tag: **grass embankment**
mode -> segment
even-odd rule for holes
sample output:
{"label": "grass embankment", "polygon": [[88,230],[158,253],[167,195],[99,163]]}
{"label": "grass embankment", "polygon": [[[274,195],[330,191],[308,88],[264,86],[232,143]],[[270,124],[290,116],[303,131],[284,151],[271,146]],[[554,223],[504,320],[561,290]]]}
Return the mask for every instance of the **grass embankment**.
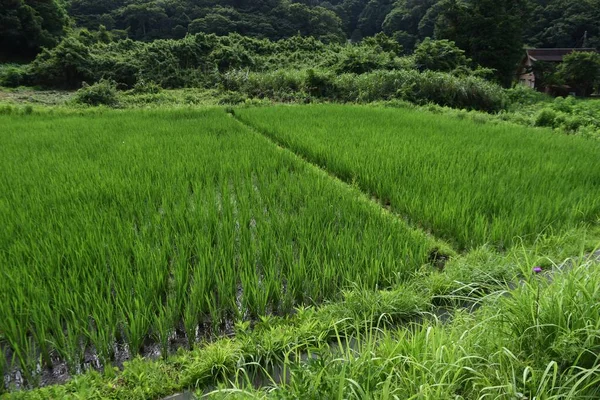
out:
{"label": "grass embankment", "polygon": [[465,249],[488,243],[504,248],[512,246],[519,237],[530,243],[541,233],[551,231],[557,233],[586,224],[597,224],[600,213],[600,172],[596,165],[600,157],[600,142],[552,134],[548,131],[504,125],[488,125],[410,111],[353,106],[320,105],[311,107],[287,106],[235,110],[236,116],[281,144],[293,150],[348,182],[354,182],[363,190],[374,195],[411,221]]}
{"label": "grass embankment", "polygon": [[175,329],[184,333],[191,346],[204,329],[220,331],[226,322],[252,319],[269,313],[287,314],[298,304],[315,304],[340,297],[340,289],[354,285],[365,288],[386,287],[404,281],[429,260],[430,252],[441,245],[365,201],[362,194],[319,173],[259,135],[250,132],[219,109],[199,111],[129,112],[101,112],[83,115],[30,115],[0,116],[3,128],[0,138],[0,225],[0,262],[4,274],[0,284],[0,340],[29,383],[37,383],[36,364],[49,368],[58,361],[66,362],[72,373],[79,369],[88,350],[97,353],[101,365],[107,365],[115,358],[115,342],[127,345],[128,352],[134,356],[149,343],[158,342],[165,356]]}

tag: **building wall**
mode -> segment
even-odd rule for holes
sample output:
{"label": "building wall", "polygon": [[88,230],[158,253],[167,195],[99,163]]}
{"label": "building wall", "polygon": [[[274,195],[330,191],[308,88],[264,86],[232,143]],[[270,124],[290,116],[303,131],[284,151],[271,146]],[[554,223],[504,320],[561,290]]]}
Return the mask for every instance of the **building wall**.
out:
{"label": "building wall", "polygon": [[519,83],[523,85],[527,86],[533,89],[535,88],[535,76],[533,72],[526,73],[527,70],[531,68],[533,64],[532,60],[528,57],[527,58],[526,62],[522,65],[521,72],[519,76]]}

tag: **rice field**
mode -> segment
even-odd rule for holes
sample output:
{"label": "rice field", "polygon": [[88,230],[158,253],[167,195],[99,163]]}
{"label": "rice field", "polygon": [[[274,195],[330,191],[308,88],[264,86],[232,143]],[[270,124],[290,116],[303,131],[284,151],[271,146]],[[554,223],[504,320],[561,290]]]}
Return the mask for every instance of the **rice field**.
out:
{"label": "rice field", "polygon": [[[254,321],[270,326],[268,316],[296,316],[308,326],[295,333],[323,341],[324,322],[302,320],[302,316],[322,309],[295,309],[331,301],[329,310],[361,310],[368,313],[380,308],[393,313],[386,300],[416,313],[432,301],[433,291],[414,279],[430,275],[435,289],[438,257],[453,253],[447,242],[462,250],[490,243],[501,249],[546,233],[598,224],[600,216],[600,143],[516,126],[487,125],[406,110],[347,106],[322,105],[235,109],[230,116],[224,109],[114,110],[0,115],[0,322],[0,375],[21,371],[26,387],[38,386],[41,372],[65,364],[71,376],[82,371],[92,357],[98,370],[140,354],[166,357],[178,344],[193,348],[199,341],[234,332],[234,323]],[[260,346],[249,353],[268,352],[270,338],[266,332]],[[354,304],[345,289],[356,289],[366,297]],[[371,196],[404,218],[399,218],[371,200]],[[181,380],[179,387],[199,384]],[[395,288],[383,296],[379,289]],[[510,332],[500,340],[512,341]]]}
{"label": "rice field", "polygon": [[419,113],[410,110],[338,105],[318,105],[314,106],[283,106],[235,110],[239,119],[346,181],[355,183],[364,191],[373,195],[411,222],[454,244],[461,250],[485,244],[492,244],[500,249],[507,248],[522,240],[530,244],[541,233],[559,233],[570,229],[600,222],[600,142],[552,133],[548,130],[514,126],[477,123],[435,114]]}
{"label": "rice field", "polygon": [[142,352],[147,345],[157,343],[166,356],[171,338],[179,331],[191,345],[209,331],[226,332],[230,323],[268,314],[286,314],[299,304],[311,305],[339,297],[343,288],[358,286],[366,288],[386,287],[403,281],[426,262],[436,243],[426,235],[382,212],[362,195],[303,162],[240,124],[220,109],[196,111],[111,111],[80,115],[56,115],[0,116],[0,268],[0,343],[7,360],[0,353],[0,365],[7,369],[19,366],[29,383],[35,383],[36,371],[64,361],[73,373],[80,369],[86,353],[93,352],[101,365],[109,365],[121,347],[131,356]]}

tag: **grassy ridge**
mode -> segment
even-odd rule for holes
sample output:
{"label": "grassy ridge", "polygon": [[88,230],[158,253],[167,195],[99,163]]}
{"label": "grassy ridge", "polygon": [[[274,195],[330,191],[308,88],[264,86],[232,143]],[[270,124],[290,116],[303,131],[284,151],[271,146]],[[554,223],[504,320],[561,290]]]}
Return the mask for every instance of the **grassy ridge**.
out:
{"label": "grassy ridge", "polygon": [[390,329],[384,326],[367,326],[366,330],[348,337],[343,334],[338,346],[327,350],[320,348],[314,350],[315,358],[298,363],[293,356],[286,357],[283,369],[289,373],[285,382],[272,384],[260,391],[251,391],[242,376],[234,387],[244,388],[249,398],[433,399],[591,399],[600,396],[600,323],[597,317],[600,306],[600,270],[597,262],[578,263],[572,270],[554,277],[550,284],[546,276],[531,276],[508,297],[501,292],[490,295],[484,300],[482,308],[473,314],[456,312],[448,324],[433,319],[409,328]]}
{"label": "grassy ridge", "polygon": [[600,170],[596,167],[600,156],[600,143],[579,138],[553,135],[548,132],[510,126],[493,126],[458,120],[442,116],[424,115],[415,111],[329,105],[305,107],[277,107],[235,110],[237,117],[349,182],[355,182],[364,190],[375,195],[411,220],[464,249],[490,242],[499,247],[509,247],[519,236],[530,242],[540,233],[550,229],[559,231],[587,223],[597,224],[600,213]]}
{"label": "grassy ridge", "polygon": [[425,262],[434,243],[422,233],[414,231],[364,201],[356,201],[360,194],[317,172],[244,127],[218,109],[199,111],[134,111],[71,115],[1,115],[0,152],[0,245],[0,346],[10,348],[10,361],[18,363],[30,384],[35,383],[37,362],[50,366],[57,358],[66,362],[72,371],[79,369],[86,349],[93,349],[105,365],[114,358],[114,342],[125,343],[133,355],[141,351],[148,340],[159,343],[165,355],[175,327],[185,332],[190,344],[195,342],[199,325],[217,327],[227,320],[240,320],[272,312],[284,314],[300,303],[310,304],[341,297],[340,288],[356,285],[367,288],[383,287],[403,281]]}

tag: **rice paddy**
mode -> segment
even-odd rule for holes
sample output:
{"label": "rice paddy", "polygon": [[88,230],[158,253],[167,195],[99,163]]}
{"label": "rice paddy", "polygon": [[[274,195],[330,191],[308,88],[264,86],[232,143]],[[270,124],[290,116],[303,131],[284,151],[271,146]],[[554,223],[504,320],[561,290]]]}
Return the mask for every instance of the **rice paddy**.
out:
{"label": "rice paddy", "polygon": [[[443,262],[457,250],[480,249],[471,255],[484,254],[487,243],[506,250],[522,239],[531,243],[540,234],[598,225],[600,215],[600,147],[597,142],[512,126],[484,125],[405,110],[364,107],[322,105],[318,106],[235,109],[231,116],[222,109],[123,110],[0,115],[0,369],[0,375],[21,371],[25,387],[37,387],[43,370],[66,364],[71,376],[83,371],[91,356],[100,371],[138,354],[162,356],[167,364],[156,367],[189,372],[163,388],[134,366],[135,382],[146,382],[151,399],[185,387],[202,388],[207,376],[229,376],[243,357],[268,357],[316,344],[322,352],[333,337],[341,341],[337,326],[372,323],[382,314],[401,320],[429,309],[437,286],[443,284]],[[521,341],[524,361],[509,343],[546,317],[545,325],[560,317],[551,300],[542,304],[529,282],[521,303],[499,300],[483,310],[484,325],[473,315],[448,327],[434,326],[431,338],[427,325],[364,336],[358,327],[347,334],[359,343],[341,356],[325,356],[328,365],[302,364],[299,357],[279,359],[297,383],[274,385],[273,395],[365,398],[344,389],[346,358],[350,376],[365,393],[392,393],[403,398],[420,392],[443,399],[475,381],[470,393],[498,393],[508,377],[502,368],[523,369],[539,352]],[[579,380],[579,357],[559,347],[574,330],[586,371],[597,371],[597,363],[588,356],[598,344],[591,310],[576,321],[558,321],[565,325],[548,346],[570,366],[562,384]],[[119,387],[128,377],[108,385],[90,378],[113,398],[129,398],[130,387]],[[169,364],[166,359],[178,344],[199,351]],[[589,285],[567,289],[594,302],[599,292]],[[214,346],[198,350],[197,343],[235,333],[239,341],[217,340]],[[503,319],[499,339],[482,339],[482,331],[493,332],[495,317]],[[428,386],[427,371],[435,370],[444,385]],[[411,351],[416,358],[402,374],[398,364]],[[298,319],[287,326],[268,318],[293,316]],[[455,344],[446,364],[437,359],[450,344]],[[495,347],[502,342],[517,355],[512,359]],[[312,388],[313,374],[322,375],[326,386]],[[64,397],[67,389],[56,388],[49,397]],[[256,336],[246,336],[249,324],[256,324]],[[510,312],[526,320],[504,321]],[[366,360],[377,352],[384,364]],[[572,276],[583,281],[583,267]],[[432,277],[428,284],[415,282],[422,277]],[[501,373],[493,378],[496,362]],[[568,287],[567,277],[558,284]],[[494,315],[495,304],[503,308]]]}
{"label": "rice paddy", "polygon": [[2,346],[9,349],[8,360],[17,363],[31,381],[38,366],[51,366],[59,360],[65,361],[72,371],[77,371],[90,348],[97,354],[103,366],[115,359],[115,343],[126,345],[131,356],[141,352],[147,343],[160,343],[164,355],[168,352],[169,338],[179,329],[191,345],[207,330],[227,331],[226,323],[268,314],[287,314],[298,304],[310,305],[339,297],[343,288],[356,285],[369,288],[386,287],[406,279],[427,260],[435,241],[359,199],[361,194],[316,171],[256,134],[252,133],[220,109],[204,111],[136,112],[109,112],[96,115],[3,117],[0,138],[0,225],[0,263],[3,269],[0,284],[0,338]]}
{"label": "rice paddy", "polygon": [[598,223],[600,216],[600,142],[550,133],[550,131],[506,125],[479,124],[440,115],[413,112],[409,110],[337,105],[283,106],[236,110],[236,115],[243,121],[348,182],[355,182],[362,190],[373,195],[410,221],[453,243],[462,250],[489,243],[501,248],[508,248],[522,239],[530,243],[540,234],[548,231],[556,233],[578,226]]}

